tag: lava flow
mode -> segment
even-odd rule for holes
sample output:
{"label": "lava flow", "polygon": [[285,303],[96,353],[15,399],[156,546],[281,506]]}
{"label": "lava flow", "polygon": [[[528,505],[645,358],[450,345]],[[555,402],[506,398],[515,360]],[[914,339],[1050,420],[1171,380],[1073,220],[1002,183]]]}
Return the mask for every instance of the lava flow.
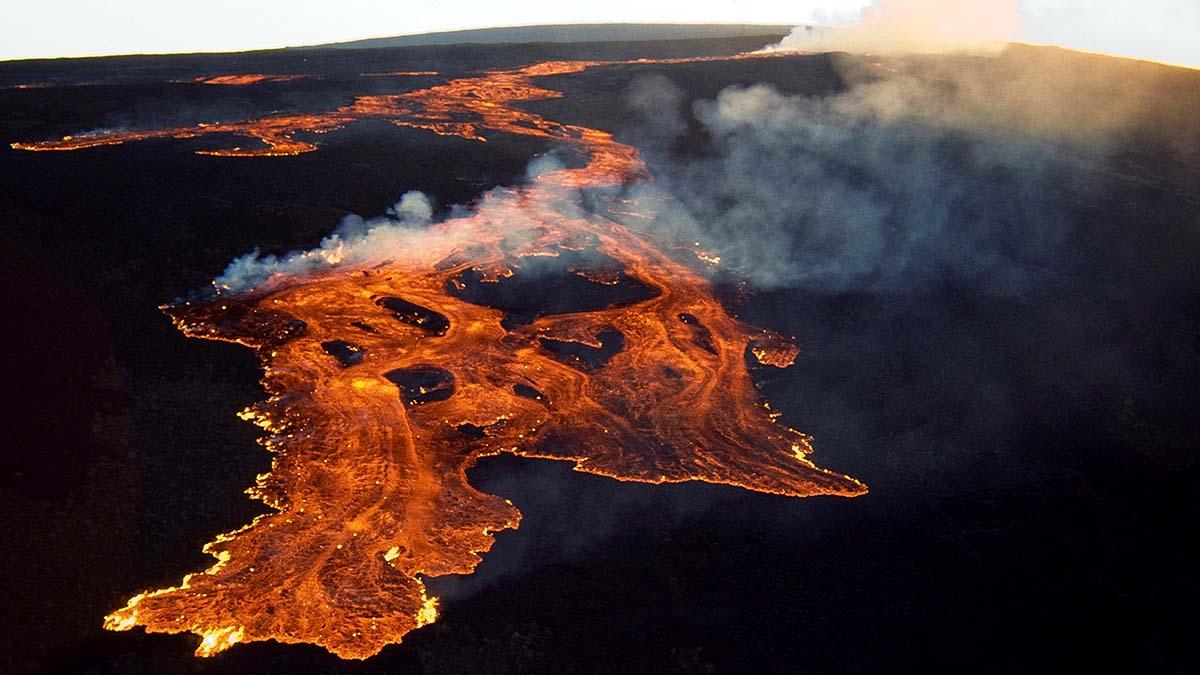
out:
{"label": "lava flow", "polygon": [[389,71],[387,72],[377,72],[361,73],[360,76],[365,77],[411,77],[434,76],[440,75],[438,71]]}
{"label": "lava flow", "polygon": [[[350,105],[319,113],[283,113],[252,120],[212,123],[144,130],[106,130],[65,136],[57,140],[10,143],[12,149],[28,151],[71,151],[151,139],[187,139],[210,135],[245,136],[259,141],[261,146],[246,148],[240,146],[214,150],[196,150],[197,154],[227,157],[289,156],[317,150],[315,142],[295,138],[298,133],[321,134],[364,119],[384,119],[400,126],[418,127],[446,135],[455,135],[483,142],[482,129],[529,135],[559,136],[569,128],[511,107],[514,102],[560,97],[561,93],[536,86],[531,81],[533,77],[575,73],[594,66],[621,63],[678,63],[727,59],[774,58],[781,54],[747,53],[729,57],[709,57],[635,60],[622,62],[568,61],[546,62],[515,70],[490,72],[482,77],[461,78],[432,88],[399,94],[360,96]],[[199,78],[196,82],[245,85],[263,80],[253,78],[298,78],[302,75],[280,76],[244,75],[213,78]],[[432,75],[433,71],[397,71],[393,73],[368,73],[363,75]]]}
{"label": "lava flow", "polygon": [[244,86],[266,82],[271,83],[288,82],[303,79],[305,75],[280,75],[258,74],[232,74],[234,75],[211,76],[203,76],[195,78],[191,82],[211,85]]}
{"label": "lava flow", "polygon": [[529,82],[538,75],[577,72],[589,63],[545,63],[517,70],[489,73],[398,96],[360,98],[349,110],[319,119],[331,121],[376,111],[397,123],[477,140],[499,132],[556,138],[588,159],[586,165],[543,174],[526,186],[489,192],[470,215],[355,245],[312,252],[320,264],[279,272],[252,289],[164,308],[188,336],[237,342],[257,351],[269,398],[242,414],[268,432],[263,442],[273,453],[272,469],[248,491],[273,510],[204,547],[218,562],[175,587],[141,593],[105,619],[107,628],[200,634],[199,656],[213,654],[241,641],[313,642],[344,658],[366,658],[437,617],[436,600],[428,596],[421,577],[470,573],[493,543],[493,532],[516,527],[521,514],[510,502],[469,486],[464,472],[481,458],[502,453],[570,461],[580,471],[644,483],[706,481],[788,496],[863,494],[864,484],[810,463],[810,438],[776,423],[752,382],[747,354],[775,368],[790,365],[797,351],[790,340],[736,321],[721,306],[699,265],[665,253],[654,239],[576,205],[577,188],[605,188],[647,176],[636,149],[617,142],[606,132],[551,121],[511,106],[514,102],[559,95]]}

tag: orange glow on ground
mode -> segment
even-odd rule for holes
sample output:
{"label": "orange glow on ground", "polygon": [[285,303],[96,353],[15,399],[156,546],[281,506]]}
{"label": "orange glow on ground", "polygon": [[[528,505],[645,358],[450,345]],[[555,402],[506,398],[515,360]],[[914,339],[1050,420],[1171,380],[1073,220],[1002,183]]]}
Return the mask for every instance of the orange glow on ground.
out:
{"label": "orange glow on ground", "polygon": [[439,75],[439,71],[391,71],[387,72],[380,72],[362,73],[361,77],[408,77],[435,76]]}
{"label": "orange glow on ground", "polygon": [[[591,67],[621,63],[675,63],[775,57],[768,53],[751,53],[728,57],[645,59],[623,62],[548,62],[508,71],[492,71],[480,77],[460,78],[432,88],[402,94],[361,96],[350,105],[323,113],[274,115],[255,120],[197,124],[192,126],[132,131],[105,131],[67,136],[56,140],[10,143],[12,149],[28,151],[72,151],[142,140],[167,138],[186,139],[215,134],[224,134],[248,137],[261,143],[259,147],[200,150],[196,154],[226,157],[290,156],[312,151],[317,148],[316,143],[295,139],[297,133],[325,133],[367,119],[386,119],[398,125],[422,128],[436,133],[480,140],[485,138],[475,129],[549,137],[569,128],[528,113],[501,107],[514,102],[560,97],[560,93],[535,86],[530,80],[535,77],[579,72]],[[222,78],[288,77],[297,79],[303,75],[285,76],[241,75]],[[412,71],[405,75],[429,75],[433,72]],[[252,82],[230,81],[219,84],[248,84]],[[524,129],[523,124],[534,124],[534,129]]]}
{"label": "orange glow on ground", "polygon": [[274,83],[281,82],[288,82],[303,79],[305,75],[278,75],[256,74],[238,74],[232,75],[212,76],[208,77],[204,76],[194,78],[193,82],[212,85],[225,85],[240,86],[251,85],[266,82]]}
{"label": "orange glow on ground", "polygon": [[[243,642],[266,640],[319,645],[344,658],[366,658],[437,618],[437,599],[428,596],[421,577],[470,573],[493,544],[493,533],[517,527],[521,515],[512,503],[469,486],[464,472],[481,458],[502,453],[570,461],[578,471],[644,483],[705,481],[787,496],[861,495],[867,488],[850,477],[814,466],[810,438],[777,423],[752,382],[745,353],[772,367],[788,367],[798,352],[791,340],[742,323],[724,311],[698,261],[682,262],[655,240],[599,215],[566,210],[572,188],[604,187],[648,178],[637,149],[617,142],[606,132],[547,120],[511,104],[561,95],[531,83],[537,76],[581,72],[595,63],[553,62],[462,79],[402,95],[361,97],[352,105],[324,115],[282,116],[217,128],[262,139],[271,149],[312,150],[290,137],[296,130],[327,130],[368,116],[477,141],[501,132],[554,139],[588,157],[587,165],[544,174],[525,187],[494,191],[473,214],[436,225],[422,247],[371,251],[371,259],[296,275],[278,275],[255,290],[165,308],[179,329],[191,337],[238,342],[257,351],[269,398],[241,415],[264,429],[274,464],[248,492],[274,509],[238,531],[222,535],[205,548],[218,562],[174,587],[139,594],[106,619],[106,628],[197,633],[201,657]],[[503,311],[462,298],[463,274],[479,273],[482,285],[511,277],[530,256],[556,256],[589,248],[612,259],[653,296],[630,304],[541,316],[527,324],[505,327]],[[570,270],[601,285],[617,283],[612,268]],[[206,128],[146,133],[183,138],[209,132]],[[68,138],[48,150],[87,147]],[[85,142],[118,143],[136,138],[114,136]],[[600,363],[585,355],[604,352]]]}

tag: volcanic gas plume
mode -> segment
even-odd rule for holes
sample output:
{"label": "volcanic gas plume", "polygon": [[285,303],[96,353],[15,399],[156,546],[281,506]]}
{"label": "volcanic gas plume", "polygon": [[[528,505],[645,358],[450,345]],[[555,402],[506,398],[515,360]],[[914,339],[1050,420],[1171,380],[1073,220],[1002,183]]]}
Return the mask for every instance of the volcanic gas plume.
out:
{"label": "volcanic gas plume", "polygon": [[[175,587],[141,593],[105,619],[107,628],[200,634],[199,655],[210,655],[243,641],[268,640],[315,643],[344,658],[366,658],[437,617],[421,577],[471,572],[500,530],[516,527],[521,515],[513,504],[470,487],[464,472],[482,457],[503,453],[572,461],[579,471],[646,483],[706,481],[788,496],[863,494],[864,484],[810,463],[810,438],[778,424],[752,383],[749,361],[786,368],[797,354],[790,340],[736,321],[717,300],[699,260],[685,261],[655,240],[574,203],[570,194],[648,178],[638,152],[603,131],[555,122],[513,107],[513,103],[561,95],[533,84],[533,77],[582,71],[592,62],[550,62],[463,79],[402,95],[360,97],[354,104],[327,114],[280,116],[242,123],[71,139],[22,147],[29,149],[72,149],[150,137],[187,137],[219,131],[251,135],[268,147],[215,154],[270,155],[311,150],[314,146],[291,138],[296,131],[325,131],[368,116],[481,142],[495,132],[552,138],[587,160],[583,166],[545,172],[524,187],[493,190],[466,216],[384,238],[367,236],[290,258],[250,288],[219,289],[215,297],[165,307],[181,331],[192,337],[236,342],[254,349],[262,362],[268,399],[242,413],[265,430],[274,465],[249,492],[274,510],[236,531],[220,535],[205,548],[218,562]],[[550,284],[566,292],[538,307],[525,306]],[[553,282],[536,275],[558,270]]]}

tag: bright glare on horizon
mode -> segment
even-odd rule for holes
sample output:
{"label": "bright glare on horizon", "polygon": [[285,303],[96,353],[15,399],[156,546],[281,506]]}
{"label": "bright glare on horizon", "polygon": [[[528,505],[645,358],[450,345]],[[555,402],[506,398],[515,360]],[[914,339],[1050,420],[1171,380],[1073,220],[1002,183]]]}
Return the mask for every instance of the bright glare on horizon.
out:
{"label": "bright glare on horizon", "polygon": [[[361,0],[258,0],[250,3],[243,0],[44,0],[34,3],[16,3],[9,7],[0,30],[0,59],[128,54],[232,51],[318,44],[366,38],[498,26],[575,23],[715,23],[836,24],[854,21],[870,0],[707,0],[666,0],[657,2],[614,0],[602,3],[565,3],[560,0],[530,0],[518,3],[470,0],[453,3],[384,3]],[[1021,27],[1018,40],[1200,67],[1200,0],[1021,0]]]}

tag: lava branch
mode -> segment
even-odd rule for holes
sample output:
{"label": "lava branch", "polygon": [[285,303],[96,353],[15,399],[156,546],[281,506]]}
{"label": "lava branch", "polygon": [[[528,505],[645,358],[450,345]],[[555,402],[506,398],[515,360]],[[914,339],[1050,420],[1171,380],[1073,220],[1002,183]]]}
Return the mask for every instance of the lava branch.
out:
{"label": "lava branch", "polygon": [[[472,139],[496,132],[544,136],[578,147],[590,157],[587,166],[544,174],[525,187],[490,192],[472,214],[436,225],[421,245],[373,250],[368,259],[303,273],[277,275],[254,290],[165,308],[180,330],[193,337],[237,342],[257,351],[269,398],[241,415],[264,429],[273,467],[248,492],[274,509],[241,529],[221,536],[204,548],[218,562],[177,586],[139,594],[106,619],[106,627],[122,631],[140,625],[152,632],[192,632],[202,636],[197,655],[208,656],[240,642],[267,640],[315,643],[344,658],[367,658],[437,617],[436,600],[427,595],[422,577],[470,573],[492,545],[494,532],[517,527],[521,513],[512,504],[469,486],[465,472],[481,458],[502,453],[570,461],[577,470],[622,480],[652,483],[704,481],[788,496],[861,495],[867,488],[853,478],[814,466],[810,438],[777,423],[753,384],[746,351],[768,367],[787,367],[797,354],[792,341],[742,323],[726,313],[703,274],[662,252],[652,239],[601,216],[567,208],[573,189],[615,185],[647,176],[637,150],[616,142],[607,132],[554,122],[511,106],[515,102],[558,94],[528,84],[535,75],[577,72],[593,63],[548,63],[464,79],[393,98],[384,106],[395,122]],[[531,259],[581,257],[564,272],[582,278],[602,301],[554,308],[514,321],[516,309],[490,305],[479,298],[520,275]],[[639,293],[609,301],[603,293],[635,285]]]}
{"label": "lava branch", "polygon": [[[536,86],[532,78],[575,73],[603,65],[660,63],[664,64],[735,59],[776,58],[782,54],[748,53],[734,56],[663,59],[641,59],[619,62],[585,61],[550,61],[512,70],[486,72],[481,76],[455,79],[438,86],[400,94],[357,96],[352,104],[326,112],[302,114],[285,113],[251,120],[201,123],[193,125],[143,130],[102,130],[65,136],[61,139],[10,143],[12,149],[38,152],[73,151],[153,139],[188,139],[217,134],[241,136],[259,141],[258,147],[236,147],[211,150],[196,150],[196,154],[224,157],[292,156],[317,150],[316,142],[297,139],[296,134],[320,134],[339,129],[353,122],[370,119],[383,119],[400,126],[420,128],[440,134],[484,141],[483,130],[562,139],[573,133],[591,131],[556,123],[512,107],[511,103],[560,97],[562,93]],[[194,83],[212,85],[248,85],[266,82],[286,82],[307,77],[303,75],[246,74],[195,78]],[[367,73],[363,76],[433,76],[435,71],[397,71],[393,73]]]}

